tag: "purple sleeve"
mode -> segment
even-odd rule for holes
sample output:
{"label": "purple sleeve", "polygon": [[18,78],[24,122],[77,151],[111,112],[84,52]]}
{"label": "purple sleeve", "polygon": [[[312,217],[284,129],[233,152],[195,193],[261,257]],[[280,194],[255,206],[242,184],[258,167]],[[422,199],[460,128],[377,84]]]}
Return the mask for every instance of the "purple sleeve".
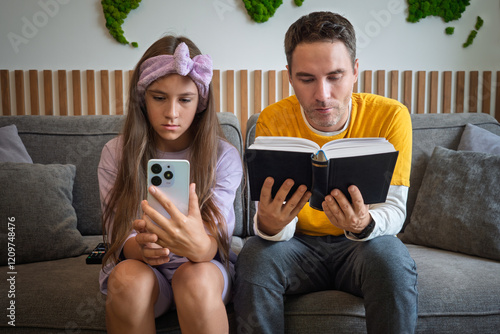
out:
{"label": "purple sleeve", "polygon": [[[109,198],[108,197],[117,177],[119,163],[121,156],[121,137],[116,137],[108,142],[103,148],[98,168],[98,177],[101,206],[102,212],[107,207]],[[107,226],[107,233],[109,242],[111,242],[111,238],[112,226]],[[136,230],[132,230],[129,238],[137,234]]]}
{"label": "purple sleeve", "polygon": [[237,189],[241,182],[243,173],[241,157],[237,149],[233,146],[225,141],[221,141],[219,148],[219,155],[217,165],[216,177],[217,177],[216,185],[214,189],[214,196],[220,209],[226,220],[228,235],[231,237],[235,227],[235,214],[233,205]]}

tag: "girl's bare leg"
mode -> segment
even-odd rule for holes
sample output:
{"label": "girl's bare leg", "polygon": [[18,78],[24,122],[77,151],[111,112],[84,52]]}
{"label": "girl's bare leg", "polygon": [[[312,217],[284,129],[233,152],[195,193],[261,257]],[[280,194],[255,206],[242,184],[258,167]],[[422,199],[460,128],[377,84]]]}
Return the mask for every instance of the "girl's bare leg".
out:
{"label": "girl's bare leg", "polygon": [[172,285],[180,326],[183,334],[196,333],[229,333],[229,325],[225,306],[222,300],[222,294],[224,287],[224,281],[223,276],[219,269],[215,264],[208,262],[195,263],[191,262],[187,262],[177,269],[173,277]]}
{"label": "girl's bare leg", "polygon": [[119,263],[110,274],[108,281],[108,291],[106,303],[106,324],[108,333],[156,333],[154,313],[154,306],[158,297],[159,289],[158,282],[156,276],[151,268],[143,262],[135,260],[126,260]]}

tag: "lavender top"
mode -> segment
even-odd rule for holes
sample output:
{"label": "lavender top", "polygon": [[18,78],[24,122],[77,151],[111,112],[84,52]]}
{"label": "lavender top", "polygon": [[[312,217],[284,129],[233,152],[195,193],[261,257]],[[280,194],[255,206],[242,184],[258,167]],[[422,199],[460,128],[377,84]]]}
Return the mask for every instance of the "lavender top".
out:
{"label": "lavender top", "polygon": [[[236,191],[241,182],[243,172],[240,155],[236,148],[224,140],[220,140],[218,147],[218,158],[216,168],[216,184],[213,189],[215,198],[218,206],[225,218],[229,237],[229,244],[235,225],[235,215],[233,205],[235,197]],[[119,136],[109,141],[104,147],[101,154],[101,158],[98,167],[98,174],[101,204],[104,209],[106,203],[106,199],[116,179],[118,168],[121,158],[122,138]],[[184,257],[171,253],[169,262],[156,267],[170,282],[174,272],[179,266],[188,260]],[[177,152],[167,152],[157,151],[157,159],[188,159],[189,149]],[[107,293],[107,279],[113,265],[110,264],[106,271],[101,270],[99,282],[103,293]],[[134,229],[128,238],[135,236],[137,233]]]}

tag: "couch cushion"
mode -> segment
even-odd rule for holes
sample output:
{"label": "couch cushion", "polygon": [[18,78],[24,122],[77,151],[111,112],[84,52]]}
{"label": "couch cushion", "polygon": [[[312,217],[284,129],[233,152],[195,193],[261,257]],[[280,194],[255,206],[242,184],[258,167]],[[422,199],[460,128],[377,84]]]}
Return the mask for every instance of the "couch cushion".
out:
{"label": "couch cushion", "polygon": [[412,212],[427,164],[433,151],[436,146],[440,146],[451,149],[456,150],[459,144],[464,128],[467,123],[473,124],[496,134],[500,135],[500,125],[491,115],[483,113],[457,113],[453,114],[411,114],[412,121],[413,137],[412,164],[410,179],[410,186],[407,204],[407,217],[405,222],[405,226],[409,223]]}
{"label": "couch cushion", "polygon": [[0,117],[0,124],[16,124],[21,138],[34,163],[47,164],[71,164],[76,166],[76,173],[73,194],[74,206],[78,220],[78,230],[84,235],[94,235],[102,233],[100,214],[101,214],[97,175],[97,167],[102,148],[105,143],[117,135],[120,130],[123,116],[102,116],[95,115],[91,116],[10,116]]}
{"label": "couch cushion", "polygon": [[498,199],[498,185],[500,185],[500,156],[480,152],[458,151],[449,150],[441,147],[436,147],[427,167],[411,218],[411,223],[407,227],[401,239],[405,242],[433,247],[479,256],[491,259],[500,260],[500,203]]}
{"label": "couch cushion", "polygon": [[8,248],[15,256],[15,264],[51,260],[80,255],[87,249],[82,236],[77,229],[77,218],[72,203],[72,193],[75,174],[75,165],[48,165],[6,162],[0,164],[0,182],[2,189],[0,196],[0,218],[4,223],[0,225],[0,230],[2,245],[0,264],[5,266],[8,261],[6,256],[8,243],[12,245],[12,249]]}
{"label": "couch cushion", "polygon": [[465,127],[464,131],[461,137],[458,149],[459,150],[471,151],[488,153],[500,155],[500,136],[496,135],[489,131],[469,123]]}
{"label": "couch cushion", "polygon": [[18,134],[17,127],[14,124],[6,126],[0,128],[0,162],[19,162],[32,163],[32,160],[27,151],[21,139]]}
{"label": "couch cushion", "polygon": [[[495,293],[500,285],[500,262],[457,253],[415,245],[407,245],[410,254],[416,263],[418,274],[418,317],[416,333],[467,333],[471,334],[482,333],[496,333],[500,322],[500,294]],[[365,314],[363,299],[340,291],[322,291],[303,295],[287,296],[285,307],[285,315],[286,333],[321,333],[325,332],[346,333],[366,333]],[[325,329],[335,329],[330,331]]]}

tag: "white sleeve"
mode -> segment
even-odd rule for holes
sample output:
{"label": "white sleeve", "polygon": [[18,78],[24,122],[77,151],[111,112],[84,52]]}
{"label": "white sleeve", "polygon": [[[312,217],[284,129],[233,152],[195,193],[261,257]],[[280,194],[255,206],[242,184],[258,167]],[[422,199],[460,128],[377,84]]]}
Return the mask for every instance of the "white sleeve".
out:
{"label": "white sleeve", "polygon": [[348,239],[356,241],[366,241],[384,235],[397,235],[402,228],[406,217],[406,204],[409,188],[405,186],[397,186],[391,185],[385,203],[374,204],[369,206],[369,211],[372,218],[375,223],[374,229],[370,235],[363,239],[359,239],[351,233],[346,231],[345,234]]}

